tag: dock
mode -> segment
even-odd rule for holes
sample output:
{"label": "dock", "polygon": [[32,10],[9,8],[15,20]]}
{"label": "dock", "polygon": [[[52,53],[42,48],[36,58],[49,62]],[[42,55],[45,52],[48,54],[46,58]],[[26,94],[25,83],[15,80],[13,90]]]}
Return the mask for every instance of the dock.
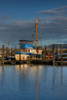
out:
{"label": "dock", "polygon": [[[13,48],[9,49],[4,47],[4,44],[1,49],[0,47],[0,64],[4,64],[2,63],[6,64],[10,64],[25,63],[31,63],[36,64],[34,63],[39,64],[47,64],[51,65],[49,64],[56,65],[62,65],[60,64],[65,65],[67,65],[67,49],[62,47],[64,46],[62,44],[58,45],[55,47],[54,43],[51,48],[48,48],[46,45],[43,49],[42,47],[42,53],[43,57],[39,58],[35,57],[28,58],[27,60],[22,60],[20,59],[19,61],[16,61],[15,57],[15,53],[16,51],[20,51],[20,48],[16,49],[18,48]],[[19,54],[20,58],[21,58],[21,54]]]}

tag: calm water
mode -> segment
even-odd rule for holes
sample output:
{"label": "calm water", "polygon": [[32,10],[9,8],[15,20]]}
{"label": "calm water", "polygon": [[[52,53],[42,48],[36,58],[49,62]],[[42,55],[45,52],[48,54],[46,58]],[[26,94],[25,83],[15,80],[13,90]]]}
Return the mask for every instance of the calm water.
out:
{"label": "calm water", "polygon": [[67,68],[65,65],[64,67],[58,66],[59,67],[55,66],[53,69],[53,66],[37,65],[29,65],[26,64],[22,65],[5,65],[4,67],[0,66],[0,100],[67,100]]}

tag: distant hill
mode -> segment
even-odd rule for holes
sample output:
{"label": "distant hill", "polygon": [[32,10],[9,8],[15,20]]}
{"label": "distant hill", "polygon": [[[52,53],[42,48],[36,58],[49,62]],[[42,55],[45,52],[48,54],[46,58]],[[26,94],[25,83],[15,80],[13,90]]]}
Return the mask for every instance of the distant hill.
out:
{"label": "distant hill", "polygon": [[[47,48],[49,49],[53,47],[53,44],[50,45],[48,45]],[[67,44],[62,44],[63,46],[63,48],[67,49]],[[60,48],[60,44],[58,44],[54,44],[56,49],[57,47],[57,45],[58,45],[59,49]]]}

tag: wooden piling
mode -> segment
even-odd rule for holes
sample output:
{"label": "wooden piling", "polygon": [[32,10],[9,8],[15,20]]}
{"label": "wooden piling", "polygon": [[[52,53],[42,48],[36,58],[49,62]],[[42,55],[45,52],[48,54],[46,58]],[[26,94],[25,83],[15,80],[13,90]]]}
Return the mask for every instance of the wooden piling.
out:
{"label": "wooden piling", "polygon": [[2,45],[2,63],[4,66],[4,45]]}
{"label": "wooden piling", "polygon": [[21,50],[20,41],[19,44],[19,61],[21,64]]}
{"label": "wooden piling", "polygon": [[15,51],[16,53],[16,49],[17,49],[15,45]]}
{"label": "wooden piling", "polygon": [[56,50],[57,56],[57,60],[58,62],[58,58],[59,50],[58,52],[59,46],[57,43],[57,49]]}
{"label": "wooden piling", "polygon": [[63,45],[61,43],[60,48],[60,52],[61,62],[61,66],[62,64],[62,58],[63,52],[62,51]]}
{"label": "wooden piling", "polygon": [[55,45],[53,43],[53,65],[55,65]]}
{"label": "wooden piling", "polygon": [[8,57],[8,48],[6,46],[6,57]]}
{"label": "wooden piling", "polygon": [[12,56],[12,51],[13,51],[11,47],[11,58]]}
{"label": "wooden piling", "polygon": [[47,47],[45,45],[45,63],[46,61],[46,57],[47,51]]}

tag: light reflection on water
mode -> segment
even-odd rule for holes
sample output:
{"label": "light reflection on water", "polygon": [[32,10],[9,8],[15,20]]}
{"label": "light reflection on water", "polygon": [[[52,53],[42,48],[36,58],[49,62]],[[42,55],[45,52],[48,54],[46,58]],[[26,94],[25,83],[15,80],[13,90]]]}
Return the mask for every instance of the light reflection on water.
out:
{"label": "light reflection on water", "polygon": [[56,66],[40,65],[31,65],[23,64],[21,65],[10,65],[0,66],[0,100],[67,100],[67,92],[66,94],[67,90],[67,67],[65,66]]}

